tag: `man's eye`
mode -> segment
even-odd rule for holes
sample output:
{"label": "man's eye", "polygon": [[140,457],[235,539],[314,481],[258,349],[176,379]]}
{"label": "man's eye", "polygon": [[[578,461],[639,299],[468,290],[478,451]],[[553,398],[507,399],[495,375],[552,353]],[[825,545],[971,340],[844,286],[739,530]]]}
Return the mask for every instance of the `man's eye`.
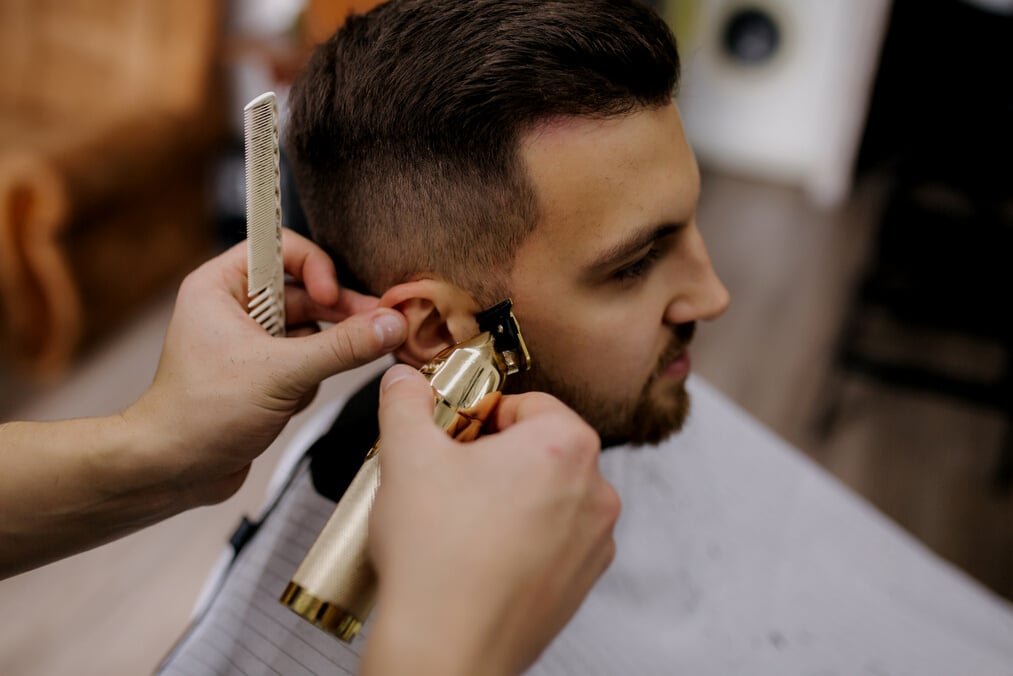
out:
{"label": "man's eye", "polygon": [[661,253],[661,249],[656,242],[644,256],[631,264],[615,272],[613,276],[617,281],[626,281],[638,278],[642,276],[648,272]]}

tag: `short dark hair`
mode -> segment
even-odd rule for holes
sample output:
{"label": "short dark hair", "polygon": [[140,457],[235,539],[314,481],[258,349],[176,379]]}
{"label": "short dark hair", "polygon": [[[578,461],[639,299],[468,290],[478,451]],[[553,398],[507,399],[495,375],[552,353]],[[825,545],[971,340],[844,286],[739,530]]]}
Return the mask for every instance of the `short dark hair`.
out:
{"label": "short dark hair", "polygon": [[537,224],[538,206],[518,154],[521,136],[538,124],[560,116],[611,117],[670,103],[679,79],[679,58],[671,31],[652,9],[634,0],[392,0],[363,15],[353,16],[326,42],[318,47],[292,89],[286,143],[312,234],[335,258],[342,283],[377,295],[416,272],[431,272],[470,291],[480,304],[498,300],[517,245]]}

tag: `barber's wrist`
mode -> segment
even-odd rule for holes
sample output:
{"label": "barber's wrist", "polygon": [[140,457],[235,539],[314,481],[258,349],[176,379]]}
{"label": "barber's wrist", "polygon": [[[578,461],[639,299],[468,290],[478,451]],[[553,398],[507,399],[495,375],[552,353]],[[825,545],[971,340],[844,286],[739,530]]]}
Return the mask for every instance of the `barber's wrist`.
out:
{"label": "barber's wrist", "polygon": [[160,396],[150,391],[121,414],[128,435],[130,449],[123,457],[120,475],[132,487],[160,491],[163,498],[174,500],[177,511],[218,503],[232,496],[242,485],[254,454],[250,449],[258,446],[261,440],[251,439],[238,418],[229,418],[230,408],[217,410],[206,407],[182,409],[178,406],[164,405]]}
{"label": "barber's wrist", "polygon": [[151,498],[151,510],[163,512],[163,518],[191,508],[216,503],[230,496],[238,485],[223,491],[214,487],[216,475],[211,469],[197,466],[197,459],[213,457],[215,449],[201,445],[212,443],[223,444],[223,439],[201,433],[199,423],[179,415],[178,408],[164,406],[150,392],[118,415],[117,435],[121,442],[118,451],[107,459],[110,479],[118,492]]}
{"label": "barber's wrist", "polygon": [[139,513],[152,512],[166,516],[183,508],[183,484],[167,470],[165,459],[170,453],[168,438],[158,439],[151,425],[144,418],[134,417],[125,412],[92,420],[102,431],[95,436],[103,441],[97,444],[90,444],[82,459],[85,464],[82,472],[101,499],[128,504]]}
{"label": "barber's wrist", "polygon": [[451,631],[430,623],[421,624],[401,615],[399,610],[379,610],[369,636],[368,643],[362,664],[361,676],[387,676],[391,674],[411,673],[417,676],[466,676],[477,673],[488,674],[499,674],[500,672],[482,667],[460,653],[467,650],[467,642],[462,640]]}
{"label": "barber's wrist", "polygon": [[181,468],[174,468],[173,464],[178,455],[178,450],[182,444],[182,429],[187,425],[185,421],[175,419],[175,413],[171,408],[165,410],[147,394],[113,418],[118,418],[118,435],[122,442],[115,458],[111,458],[118,478],[122,481],[125,488],[136,488],[155,485],[175,483]]}
{"label": "barber's wrist", "polygon": [[497,652],[481,642],[475,634],[467,613],[449,613],[445,606],[435,607],[407,599],[403,594],[384,596],[382,592],[369,636],[361,674],[368,676],[385,676],[389,674],[411,673],[420,676],[468,676],[479,673],[485,676],[513,676],[515,671],[492,656]]}

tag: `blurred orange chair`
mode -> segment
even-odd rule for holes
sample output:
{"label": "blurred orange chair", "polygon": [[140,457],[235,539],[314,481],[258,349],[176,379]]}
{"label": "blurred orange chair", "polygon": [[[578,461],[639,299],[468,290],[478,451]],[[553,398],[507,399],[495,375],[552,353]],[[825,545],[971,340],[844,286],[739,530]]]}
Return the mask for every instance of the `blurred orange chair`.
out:
{"label": "blurred orange chair", "polygon": [[211,244],[207,193],[209,168],[226,130],[219,67],[224,15],[220,3],[210,0],[0,0],[0,355],[35,374],[55,374],[65,369],[81,346],[101,335],[156,291],[208,254]]}

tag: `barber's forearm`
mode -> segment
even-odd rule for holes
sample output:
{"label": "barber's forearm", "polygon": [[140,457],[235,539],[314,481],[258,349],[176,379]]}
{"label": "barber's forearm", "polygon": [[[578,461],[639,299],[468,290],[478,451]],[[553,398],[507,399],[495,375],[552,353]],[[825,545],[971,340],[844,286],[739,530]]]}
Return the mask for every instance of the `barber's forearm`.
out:
{"label": "barber's forearm", "polygon": [[380,601],[367,642],[360,670],[360,676],[384,676],[409,673],[419,676],[467,676],[480,673],[486,676],[511,676],[516,672],[496,652],[497,646],[490,646],[487,641],[482,641],[469,625],[467,614],[448,612],[447,608],[427,605],[401,599],[395,603],[392,597]]}
{"label": "barber's forearm", "polygon": [[49,422],[14,422],[0,425],[0,538],[0,578],[4,578],[112,540],[176,513],[184,507],[181,490],[166,482],[153,484],[145,470],[143,456],[137,453],[139,431],[118,415],[106,417]]}

